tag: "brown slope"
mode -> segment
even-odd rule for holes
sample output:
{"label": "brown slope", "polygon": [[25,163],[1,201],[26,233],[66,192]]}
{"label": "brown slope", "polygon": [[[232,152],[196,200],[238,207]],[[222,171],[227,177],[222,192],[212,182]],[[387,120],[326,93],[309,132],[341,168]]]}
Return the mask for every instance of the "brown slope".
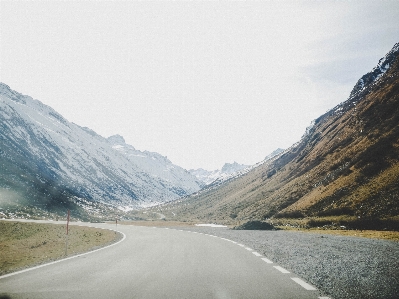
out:
{"label": "brown slope", "polygon": [[200,194],[188,198],[180,204],[176,203],[169,206],[179,218],[231,222],[247,219],[264,219],[272,217],[291,217],[345,215],[360,217],[390,217],[399,216],[399,59],[395,59],[386,73],[377,81],[360,90],[357,83],[357,92],[351,94],[351,98],[317,119],[313,127],[299,143],[293,146],[276,160],[262,165],[243,176],[225,183],[215,189],[204,191]]}

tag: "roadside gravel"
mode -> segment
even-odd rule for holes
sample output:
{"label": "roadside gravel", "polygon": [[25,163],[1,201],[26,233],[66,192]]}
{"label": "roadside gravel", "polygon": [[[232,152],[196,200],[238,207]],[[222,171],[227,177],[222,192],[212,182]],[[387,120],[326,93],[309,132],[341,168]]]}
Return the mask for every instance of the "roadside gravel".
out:
{"label": "roadside gravel", "polygon": [[343,236],[327,235],[290,231],[280,231],[232,230],[225,228],[199,227],[179,227],[179,229],[206,233],[230,239],[248,246],[252,248],[277,264],[298,275],[334,299],[358,299],[373,298],[390,299],[399,298],[399,242]]}

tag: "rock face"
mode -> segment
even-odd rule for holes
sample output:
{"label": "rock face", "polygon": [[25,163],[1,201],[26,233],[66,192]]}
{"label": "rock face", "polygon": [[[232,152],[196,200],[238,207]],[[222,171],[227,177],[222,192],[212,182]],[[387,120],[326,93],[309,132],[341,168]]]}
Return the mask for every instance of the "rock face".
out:
{"label": "rock face", "polygon": [[119,206],[139,207],[167,201],[192,193],[200,189],[200,184],[195,177],[182,168],[173,164],[165,157],[157,153],[137,151],[133,146],[126,144],[124,138],[118,135],[104,138],[88,128],[84,128],[68,121],[53,109],[36,100],[12,90],[6,85],[0,82],[0,189],[1,205],[16,202],[48,208],[65,203],[72,198],[77,198]]}
{"label": "rock face", "polygon": [[395,61],[399,51],[399,43],[396,43],[390,52],[387,53],[384,57],[380,59],[377,66],[373,68],[373,70],[363,76],[358,81],[354,87],[350,95],[350,99],[355,97],[361,93],[375,82],[391,67]]}
{"label": "rock face", "polygon": [[202,221],[231,221],[251,219],[319,217],[336,216],[346,216],[356,219],[396,219],[399,215],[399,61],[399,43],[378,63],[373,70],[361,78],[356,84],[348,99],[313,121],[300,141],[274,158],[243,174],[220,184],[213,189],[209,188],[187,198],[184,209],[176,207],[180,214],[175,213],[182,219],[191,219],[196,218]]}

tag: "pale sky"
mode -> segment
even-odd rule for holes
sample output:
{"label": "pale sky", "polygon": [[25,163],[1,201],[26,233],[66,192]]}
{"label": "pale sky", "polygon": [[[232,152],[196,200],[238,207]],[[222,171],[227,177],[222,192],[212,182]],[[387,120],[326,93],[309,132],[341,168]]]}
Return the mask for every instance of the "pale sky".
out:
{"label": "pale sky", "polygon": [[399,40],[399,1],[285,1],[193,2],[165,1],[155,2],[139,1],[0,1],[0,81],[17,91],[30,96],[52,107],[70,121],[92,129],[104,137],[120,133],[135,149],[154,151],[166,156],[174,163],[187,169],[202,167],[209,170],[220,169],[224,163],[236,161],[243,164],[255,164],[278,147],[287,148],[299,140],[312,120],[346,99],[358,79],[373,68],[378,62]]}

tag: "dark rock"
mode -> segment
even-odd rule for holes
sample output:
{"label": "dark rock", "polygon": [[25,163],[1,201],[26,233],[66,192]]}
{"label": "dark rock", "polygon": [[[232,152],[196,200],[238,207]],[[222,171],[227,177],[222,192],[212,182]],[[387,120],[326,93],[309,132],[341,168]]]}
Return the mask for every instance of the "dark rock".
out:
{"label": "dark rock", "polygon": [[238,226],[236,226],[232,229],[237,230],[276,230],[276,228],[271,224],[266,222],[258,221],[250,221]]}

